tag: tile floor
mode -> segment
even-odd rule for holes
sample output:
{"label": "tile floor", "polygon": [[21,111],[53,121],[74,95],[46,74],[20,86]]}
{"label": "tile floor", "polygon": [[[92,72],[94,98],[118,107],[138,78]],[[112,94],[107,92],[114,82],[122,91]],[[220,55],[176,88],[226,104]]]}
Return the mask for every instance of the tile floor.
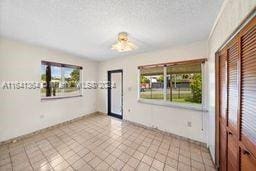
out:
{"label": "tile floor", "polygon": [[149,170],[169,170],[167,171],[182,170],[186,171],[195,170],[214,170],[207,148],[170,136],[158,131],[147,129],[113,118],[103,115],[93,115],[83,119],[33,136],[11,144],[0,146],[0,170],[20,170],[24,171],[35,170],[79,170],[83,171],[92,170],[140,170],[144,171]]}

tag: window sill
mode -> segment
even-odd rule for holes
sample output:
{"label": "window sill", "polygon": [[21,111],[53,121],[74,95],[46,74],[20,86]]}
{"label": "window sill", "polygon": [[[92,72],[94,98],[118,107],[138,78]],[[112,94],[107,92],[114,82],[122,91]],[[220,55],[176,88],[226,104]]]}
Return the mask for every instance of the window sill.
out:
{"label": "window sill", "polygon": [[82,97],[82,95],[75,95],[73,96],[64,96],[50,97],[41,97],[41,101],[48,101],[52,100],[65,99],[78,97]]}
{"label": "window sill", "polygon": [[186,104],[171,102],[166,101],[162,100],[146,99],[139,99],[138,102],[141,103],[149,104],[154,105],[170,107],[177,108],[186,109],[191,110],[205,112],[209,112],[204,108],[203,108],[201,104]]}

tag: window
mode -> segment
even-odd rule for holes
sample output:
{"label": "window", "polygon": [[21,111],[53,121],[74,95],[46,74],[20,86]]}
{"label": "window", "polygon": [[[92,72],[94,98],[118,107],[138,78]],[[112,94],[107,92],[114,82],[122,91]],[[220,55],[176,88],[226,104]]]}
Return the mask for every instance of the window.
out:
{"label": "window", "polygon": [[205,60],[195,60],[193,61],[171,63],[159,64],[147,66],[139,66],[140,80],[140,85],[139,98],[143,100],[144,99],[154,99],[154,101],[158,101],[157,100],[171,103],[189,105],[202,105],[202,96],[203,92],[202,88],[202,78],[203,74],[202,70],[203,66]]}
{"label": "window", "polygon": [[41,95],[42,99],[57,98],[72,97],[77,96],[81,96],[82,92],[80,87],[81,73],[82,67],[78,66],[63,64],[45,61],[41,61],[41,82],[43,85],[41,89]]}
{"label": "window", "polygon": [[162,67],[151,67],[149,68],[141,69],[141,75],[140,82],[141,80],[140,93],[140,97],[146,99],[164,99],[163,89],[164,87],[164,68]]}
{"label": "window", "polygon": [[198,64],[184,64],[171,66],[167,66],[167,96],[166,96],[168,101],[183,103],[198,103],[200,104],[202,100],[202,78],[201,69],[201,65],[200,63]]}

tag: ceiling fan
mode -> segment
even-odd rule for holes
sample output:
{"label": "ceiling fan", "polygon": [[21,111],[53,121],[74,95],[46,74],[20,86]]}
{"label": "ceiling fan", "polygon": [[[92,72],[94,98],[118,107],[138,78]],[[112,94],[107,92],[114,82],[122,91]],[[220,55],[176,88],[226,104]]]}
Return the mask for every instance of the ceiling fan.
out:
{"label": "ceiling fan", "polygon": [[131,51],[137,49],[137,46],[131,42],[129,41],[128,40],[128,36],[127,32],[121,32],[118,34],[118,38],[117,43],[113,44],[111,49],[113,50],[117,50],[119,52],[124,52]]}

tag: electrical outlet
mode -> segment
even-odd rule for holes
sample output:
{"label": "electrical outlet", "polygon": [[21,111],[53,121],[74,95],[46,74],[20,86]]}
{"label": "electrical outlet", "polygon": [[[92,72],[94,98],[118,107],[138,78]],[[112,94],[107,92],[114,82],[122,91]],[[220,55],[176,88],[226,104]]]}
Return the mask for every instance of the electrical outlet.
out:
{"label": "electrical outlet", "polygon": [[43,113],[41,116],[40,114],[40,119],[43,119],[44,117]]}
{"label": "electrical outlet", "polygon": [[132,110],[128,109],[128,113],[129,112]]}
{"label": "electrical outlet", "polygon": [[192,123],[189,121],[188,120],[187,125],[188,127],[192,127]]}

